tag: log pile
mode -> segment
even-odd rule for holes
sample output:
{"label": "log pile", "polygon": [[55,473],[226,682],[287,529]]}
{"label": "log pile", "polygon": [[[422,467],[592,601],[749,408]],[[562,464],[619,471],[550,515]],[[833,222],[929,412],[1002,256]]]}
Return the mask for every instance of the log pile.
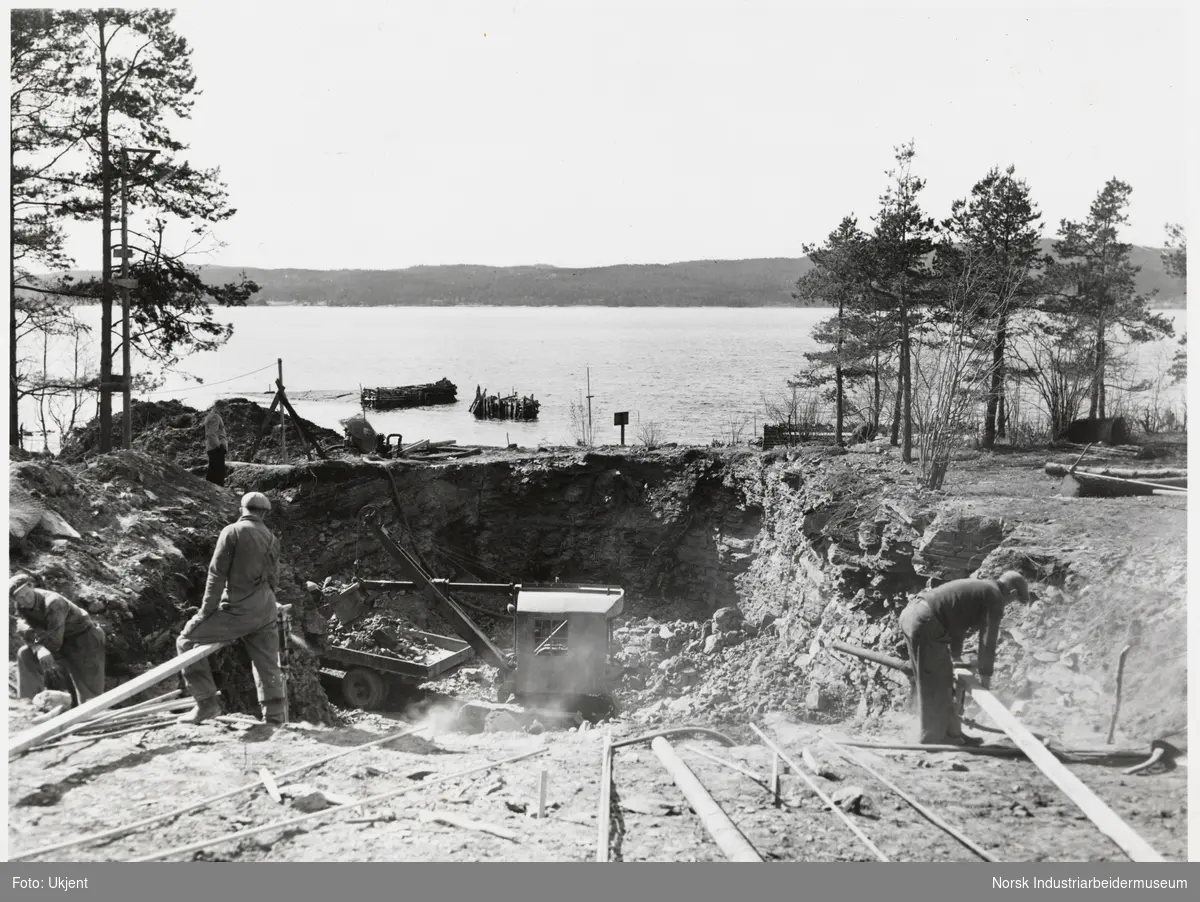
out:
{"label": "log pile", "polygon": [[444,377],[437,382],[419,385],[392,387],[365,388],[361,392],[361,403],[364,408],[376,410],[389,410],[410,408],[431,405],[457,403],[457,386]]}
{"label": "log pile", "polygon": [[540,404],[533,396],[519,396],[514,392],[507,396],[487,395],[486,391],[477,386],[475,397],[470,407],[470,412],[478,419],[532,421],[537,420]]}

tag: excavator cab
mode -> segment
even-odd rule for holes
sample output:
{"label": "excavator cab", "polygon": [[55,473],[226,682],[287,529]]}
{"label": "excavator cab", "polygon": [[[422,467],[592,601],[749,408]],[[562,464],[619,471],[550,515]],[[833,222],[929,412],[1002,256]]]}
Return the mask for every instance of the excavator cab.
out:
{"label": "excavator cab", "polygon": [[520,587],[513,608],[516,669],[506,687],[520,705],[548,708],[575,705],[586,708],[610,705],[611,670],[609,652],[613,622],[623,611],[624,590],[619,588],[553,585],[548,587]]}

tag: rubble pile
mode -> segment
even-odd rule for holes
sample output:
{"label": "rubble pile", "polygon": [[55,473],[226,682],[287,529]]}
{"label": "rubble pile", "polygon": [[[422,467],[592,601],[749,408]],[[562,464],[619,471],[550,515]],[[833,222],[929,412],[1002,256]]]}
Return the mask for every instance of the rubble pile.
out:
{"label": "rubble pile", "polygon": [[326,639],[330,644],[376,654],[391,656],[419,663],[429,663],[444,655],[446,650],[412,634],[413,626],[396,614],[381,612],[367,615],[348,625],[341,625],[335,617],[331,619]]}
{"label": "rubble pile", "polygon": [[[162,456],[186,468],[198,467],[206,464],[204,420],[211,408],[199,411],[176,400],[158,401],[134,401],[132,405],[133,448]],[[240,460],[248,453],[268,415],[268,409],[246,398],[232,398],[227,401],[222,414],[229,442],[227,460]],[[100,427],[97,418],[66,438],[59,459],[64,462],[79,462],[96,453],[99,447]],[[279,430],[276,422],[262,439],[255,461],[273,463],[281,462],[281,450]],[[324,446],[342,443],[343,437],[335,432],[302,419],[309,436]],[[289,460],[295,462],[306,460],[299,437],[292,425],[287,436]],[[121,447],[121,417],[114,414],[113,447]]]}

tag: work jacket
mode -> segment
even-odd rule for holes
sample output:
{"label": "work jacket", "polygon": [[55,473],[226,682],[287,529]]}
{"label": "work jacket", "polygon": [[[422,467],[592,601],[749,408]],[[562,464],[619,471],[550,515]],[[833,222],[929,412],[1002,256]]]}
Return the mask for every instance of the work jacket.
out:
{"label": "work jacket", "polygon": [[12,616],[17,617],[16,633],[23,637],[31,630],[35,635],[35,641],[53,653],[60,653],[64,641],[87,632],[93,628],[94,623],[86,611],[60,594],[48,590],[34,589],[36,599],[32,608],[18,611],[14,600],[11,607]]}
{"label": "work jacket", "polygon": [[276,599],[279,553],[279,542],[258,514],[244,512],[238,521],[224,528],[220,534],[210,564],[200,613],[202,617],[209,617],[219,608],[227,608],[230,613],[258,625],[265,625],[276,620]]}
{"label": "work jacket", "polygon": [[961,658],[965,637],[974,629],[979,629],[977,669],[980,675],[990,677],[993,671],[1000,626],[1006,603],[1006,591],[994,580],[960,579],[948,582],[924,594],[923,598],[934,616],[945,629],[949,637],[953,658]]}
{"label": "work jacket", "polygon": [[210,451],[227,447],[227,436],[224,421],[220,414],[214,410],[204,420],[206,451]]}

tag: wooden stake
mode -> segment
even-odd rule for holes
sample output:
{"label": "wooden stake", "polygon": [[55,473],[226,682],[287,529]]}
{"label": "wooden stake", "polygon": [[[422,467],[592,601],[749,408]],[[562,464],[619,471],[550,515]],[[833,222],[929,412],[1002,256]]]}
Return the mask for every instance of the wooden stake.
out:
{"label": "wooden stake", "polygon": [[597,854],[596,861],[601,862],[608,862],[610,850],[612,759],[613,750],[611,729],[606,732],[602,753],[602,765],[601,772],[598,820]]}
{"label": "wooden stake", "polygon": [[773,803],[777,808],[781,803],[780,759],[778,753],[772,753],[771,789],[773,799]]}
{"label": "wooden stake", "polygon": [[1121,649],[1118,659],[1116,675],[1116,685],[1114,702],[1106,744],[1112,745],[1114,741],[1115,730],[1120,709],[1124,670],[1126,658],[1132,647],[1127,644]]}
{"label": "wooden stake", "polygon": [[282,376],[282,359],[277,359],[278,372],[277,385],[281,407],[280,411],[281,447],[281,451],[282,463],[286,464],[288,460],[286,440],[286,410],[283,408],[286,404]]}
{"label": "wooden stake", "polygon": [[823,734],[819,734],[821,738],[832,746],[845,757],[857,764],[894,792],[932,823],[957,840],[981,858],[990,862],[998,862],[999,860],[942,819],[878,772],[856,755]]}
{"label": "wooden stake", "polygon": [[10,759],[72,726],[83,722],[127,699],[144,691],[214,653],[220,648],[221,644],[210,644],[194,648],[117,687],[65,712],[55,719],[27,730],[10,740],[8,753]]}
{"label": "wooden stake", "polygon": [[137,862],[153,861],[186,854],[263,833],[280,830],[320,817],[336,814],[355,808],[380,803],[404,794],[421,790],[513,762],[544,753],[546,748],[542,747],[537,749],[470,768],[383,793],[347,804],[291,818],[169,849],[128,861]]}
{"label": "wooden stake", "polygon": [[538,810],[537,816],[540,821],[546,817],[546,804],[548,780],[548,772],[543,768],[540,773],[539,787]]}
{"label": "wooden stake", "polygon": [[846,825],[880,861],[890,861],[879,849],[820,788],[804,770],[800,768],[771,740],[754,724],[750,724],[751,729],[756,733],[768,748],[774,752],[805,781],[818,796]]}
{"label": "wooden stake", "polygon": [[980,706],[1009,736],[1034,764],[1078,806],[1100,830],[1117,844],[1132,860],[1161,862],[1166,860],[1157,852],[1044,747],[1007,709],[999,699],[979,684],[976,677],[967,677],[973,696]]}
{"label": "wooden stake", "polygon": [[679,758],[668,741],[662,737],[657,737],[651,742],[651,747],[702,822],[708,833],[730,861],[761,862],[762,858],[685,763]]}

